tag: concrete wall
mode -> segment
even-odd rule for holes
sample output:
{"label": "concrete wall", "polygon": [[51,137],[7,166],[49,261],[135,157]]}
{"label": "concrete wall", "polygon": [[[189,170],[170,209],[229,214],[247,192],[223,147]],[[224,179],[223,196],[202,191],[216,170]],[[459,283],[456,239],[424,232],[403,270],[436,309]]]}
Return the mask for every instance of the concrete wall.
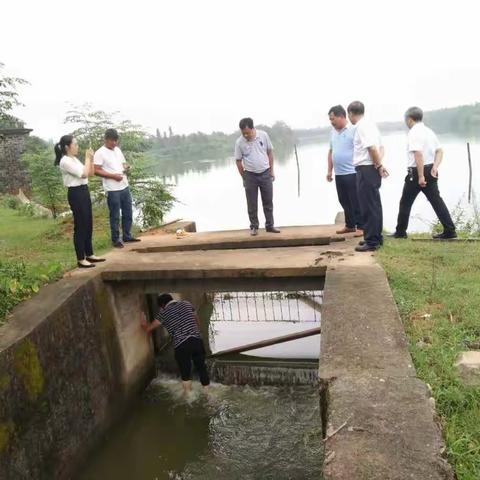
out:
{"label": "concrete wall", "polygon": [[25,149],[26,139],[31,130],[27,129],[0,129],[0,194],[10,193],[15,195],[19,193],[19,188],[28,193],[31,189],[31,183],[30,176],[25,166],[21,161],[21,156]]}
{"label": "concrete wall", "polygon": [[131,398],[144,388],[154,374],[154,365],[152,344],[139,326],[139,310],[143,307],[141,294],[137,289],[117,290],[103,284],[99,277],[81,275],[44,287],[37,296],[18,307],[7,325],[0,328],[0,479],[57,479],[68,478],[90,449],[110,425],[118,419],[130,402]]}
{"label": "concrete wall", "polygon": [[325,437],[332,436],[325,441],[325,459],[323,474],[324,480],[403,480],[407,479],[436,480],[453,480],[454,475],[445,458],[445,447],[428,387],[418,379],[409,354],[406,336],[384,271],[371,256],[355,256],[349,264],[342,262],[327,272],[322,313],[322,331],[319,375],[322,387],[322,420]]}

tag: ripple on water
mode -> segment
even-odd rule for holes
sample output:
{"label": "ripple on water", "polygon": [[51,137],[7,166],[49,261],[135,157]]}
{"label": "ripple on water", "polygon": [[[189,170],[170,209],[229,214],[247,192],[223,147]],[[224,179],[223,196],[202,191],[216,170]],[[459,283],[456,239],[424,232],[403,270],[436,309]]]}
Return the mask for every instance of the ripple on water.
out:
{"label": "ripple on water", "polygon": [[109,437],[99,452],[92,458],[87,469],[80,478],[92,480],[110,478],[118,480],[127,479],[172,479],[176,480],[211,479],[267,479],[319,479],[321,474],[322,450],[318,389],[308,386],[262,387],[211,385],[208,395],[204,394],[200,386],[195,383],[193,393],[188,397],[184,397],[179,380],[163,376],[154,380],[124,423],[110,433]]}

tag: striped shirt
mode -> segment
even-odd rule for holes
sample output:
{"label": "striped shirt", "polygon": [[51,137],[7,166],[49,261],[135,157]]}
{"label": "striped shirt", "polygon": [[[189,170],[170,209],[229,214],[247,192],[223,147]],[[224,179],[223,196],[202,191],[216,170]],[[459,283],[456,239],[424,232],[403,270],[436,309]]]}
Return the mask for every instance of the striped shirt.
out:
{"label": "striped shirt", "polygon": [[155,317],[166,329],[173,340],[174,349],[176,348],[186,340],[191,337],[202,338],[195,318],[195,311],[191,303],[187,301],[172,301],[167,304],[165,308],[157,313]]}

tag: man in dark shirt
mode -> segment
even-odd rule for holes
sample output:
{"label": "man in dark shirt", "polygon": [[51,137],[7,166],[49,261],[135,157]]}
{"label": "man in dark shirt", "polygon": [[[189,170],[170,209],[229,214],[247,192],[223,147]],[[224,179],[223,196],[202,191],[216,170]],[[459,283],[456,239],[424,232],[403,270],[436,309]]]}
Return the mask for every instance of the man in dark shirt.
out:
{"label": "man in dark shirt", "polygon": [[207,368],[205,362],[205,351],[199,328],[199,319],[191,303],[182,300],[177,302],[170,294],[164,293],[158,297],[158,304],[159,310],[153,321],[149,325],[144,318],[142,324],[142,328],[148,333],[162,325],[168,332],[172,339],[175,353],[175,358],[180,370],[184,392],[189,393],[192,389],[192,361],[199,375],[202,385],[206,389],[210,382]]}

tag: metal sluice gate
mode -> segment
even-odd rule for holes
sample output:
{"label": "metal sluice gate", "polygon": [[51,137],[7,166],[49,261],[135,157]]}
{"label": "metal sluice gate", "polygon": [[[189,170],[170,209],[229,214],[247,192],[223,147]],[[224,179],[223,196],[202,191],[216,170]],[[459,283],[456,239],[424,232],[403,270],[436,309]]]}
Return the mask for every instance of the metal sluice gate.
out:
{"label": "metal sluice gate", "polygon": [[264,322],[320,323],[321,309],[323,298],[323,290],[299,290],[297,291],[268,291],[216,292],[211,294],[211,299],[213,306],[211,321]]}

